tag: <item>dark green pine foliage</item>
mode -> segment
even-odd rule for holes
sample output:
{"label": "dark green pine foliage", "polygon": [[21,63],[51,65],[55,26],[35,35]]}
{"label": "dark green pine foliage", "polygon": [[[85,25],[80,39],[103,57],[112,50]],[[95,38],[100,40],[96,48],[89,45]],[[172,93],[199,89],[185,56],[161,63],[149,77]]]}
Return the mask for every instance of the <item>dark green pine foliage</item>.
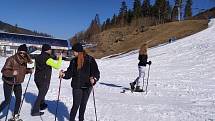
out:
{"label": "dark green pine foliage", "polygon": [[171,18],[172,8],[169,2],[170,1],[166,1],[167,9],[167,15],[168,13],[167,18],[170,22],[171,20]]}
{"label": "dark green pine foliage", "polygon": [[190,17],[192,17],[192,0],[187,0],[185,8],[185,11],[184,18],[187,19]]}
{"label": "dark green pine foliage", "polygon": [[141,17],[142,15],[141,1],[139,0],[134,0],[133,10],[133,14],[135,18],[136,19]]}
{"label": "dark green pine foliage", "polygon": [[127,6],[125,1],[124,0],[121,4],[121,7],[119,12],[119,16],[125,16],[127,13]]}
{"label": "dark green pine foliage", "polygon": [[168,8],[166,0],[156,0],[155,2],[154,9],[154,13],[155,17],[159,18],[160,21],[161,19],[164,20],[168,18]]}
{"label": "dark green pine foliage", "polygon": [[151,13],[151,9],[150,0],[144,0],[142,6],[142,14],[144,17],[151,16],[152,16]]}
{"label": "dark green pine foliage", "polygon": [[181,10],[182,8],[182,0],[175,0],[175,4],[173,8],[171,17],[173,21],[178,19],[178,6]]}
{"label": "dark green pine foliage", "polygon": [[127,21],[127,6],[125,1],[122,1],[119,13],[118,18],[118,19],[117,23],[121,26],[122,26],[126,25]]}
{"label": "dark green pine foliage", "polygon": [[112,26],[116,25],[117,20],[117,16],[114,14],[111,20],[111,25],[114,25]]}
{"label": "dark green pine foliage", "polygon": [[133,17],[133,12],[130,8],[128,11],[127,18],[127,23],[130,24],[131,24],[132,21],[134,16]]}

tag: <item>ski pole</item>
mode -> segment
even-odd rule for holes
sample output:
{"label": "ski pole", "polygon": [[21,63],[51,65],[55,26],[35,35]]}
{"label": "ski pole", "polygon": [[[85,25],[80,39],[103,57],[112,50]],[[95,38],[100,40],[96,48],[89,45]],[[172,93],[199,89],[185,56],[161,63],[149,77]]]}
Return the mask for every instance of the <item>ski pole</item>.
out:
{"label": "ski pole", "polygon": [[[9,111],[11,103],[12,94],[14,89],[15,82],[15,78],[14,78],[12,87],[11,92],[10,99],[9,100],[9,104],[7,110],[5,121],[7,121]],[[5,81],[4,83],[6,83]]]}
{"label": "ski pole", "polygon": [[150,70],[150,66],[149,64],[148,74],[146,87],[146,93],[147,95],[148,86],[149,74]]}
{"label": "ski pole", "polygon": [[93,91],[93,95],[94,107],[95,111],[96,121],[98,121],[97,118],[97,112],[96,107],[95,96],[94,87],[92,87]]}
{"label": "ski pole", "polygon": [[61,86],[62,78],[60,78],[60,82],[59,86],[58,95],[57,104],[55,114],[55,121],[56,121],[58,111],[58,107],[60,96]]}
{"label": "ski pole", "polygon": [[18,115],[19,117],[22,107],[26,94],[29,84],[29,83],[31,79],[32,73],[31,73],[28,80],[27,85],[25,89],[25,91],[23,95],[23,99],[22,99],[18,113]]}
{"label": "ski pole", "polygon": [[[143,81],[142,90],[144,88],[144,84],[145,82],[143,77]],[[145,77],[145,73],[144,71],[144,75]]]}

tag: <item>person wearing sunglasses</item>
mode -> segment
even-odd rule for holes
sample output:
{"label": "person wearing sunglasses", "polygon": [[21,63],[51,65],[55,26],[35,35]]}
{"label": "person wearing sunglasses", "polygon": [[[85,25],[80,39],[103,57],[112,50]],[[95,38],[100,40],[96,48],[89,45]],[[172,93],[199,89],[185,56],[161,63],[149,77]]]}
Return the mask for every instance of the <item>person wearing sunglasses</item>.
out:
{"label": "person wearing sunglasses", "polygon": [[2,75],[3,84],[4,94],[5,99],[0,105],[0,112],[6,107],[8,106],[11,100],[11,95],[13,90],[16,99],[15,104],[15,108],[13,114],[13,120],[18,119],[19,115],[18,117],[19,108],[21,103],[22,91],[22,85],[20,85],[24,82],[25,76],[26,74],[34,72],[33,71],[33,69],[29,68],[27,68],[27,63],[31,64],[33,63],[30,57],[27,52],[27,47],[25,44],[18,46],[18,50],[16,54],[7,58],[5,63],[1,71]]}

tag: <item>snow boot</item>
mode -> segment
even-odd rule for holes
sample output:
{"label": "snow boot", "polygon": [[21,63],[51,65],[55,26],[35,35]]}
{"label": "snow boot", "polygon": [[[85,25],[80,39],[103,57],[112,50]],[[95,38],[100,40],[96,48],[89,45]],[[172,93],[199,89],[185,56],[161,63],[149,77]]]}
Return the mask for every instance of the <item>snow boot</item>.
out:
{"label": "snow boot", "polygon": [[44,112],[38,112],[34,113],[31,113],[31,116],[40,116],[44,114]]}
{"label": "snow boot", "polygon": [[40,110],[44,110],[48,108],[48,105],[45,103],[44,103],[40,105]]}
{"label": "snow boot", "polygon": [[144,92],[143,89],[140,88],[140,86],[136,86],[135,90],[133,91],[138,92]]}
{"label": "snow boot", "polygon": [[130,89],[133,90],[135,89],[135,85],[133,81],[131,84],[130,82]]}
{"label": "snow boot", "polygon": [[14,117],[7,120],[9,121],[24,121],[21,119],[19,119],[19,115],[17,114],[13,116]]}

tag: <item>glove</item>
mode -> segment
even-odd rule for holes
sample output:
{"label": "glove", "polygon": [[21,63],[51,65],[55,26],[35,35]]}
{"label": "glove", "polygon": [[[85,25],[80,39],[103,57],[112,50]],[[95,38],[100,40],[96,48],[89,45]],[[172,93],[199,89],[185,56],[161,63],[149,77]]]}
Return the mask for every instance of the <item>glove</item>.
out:
{"label": "glove", "polygon": [[29,71],[30,74],[32,74],[34,70],[32,67]]}
{"label": "glove", "polygon": [[150,61],[147,63],[150,65],[153,63]]}
{"label": "glove", "polygon": [[97,79],[93,77],[90,77],[90,82],[93,87],[96,83],[96,81]]}
{"label": "glove", "polygon": [[62,69],[59,73],[59,78],[63,78],[65,75],[64,71]]}

